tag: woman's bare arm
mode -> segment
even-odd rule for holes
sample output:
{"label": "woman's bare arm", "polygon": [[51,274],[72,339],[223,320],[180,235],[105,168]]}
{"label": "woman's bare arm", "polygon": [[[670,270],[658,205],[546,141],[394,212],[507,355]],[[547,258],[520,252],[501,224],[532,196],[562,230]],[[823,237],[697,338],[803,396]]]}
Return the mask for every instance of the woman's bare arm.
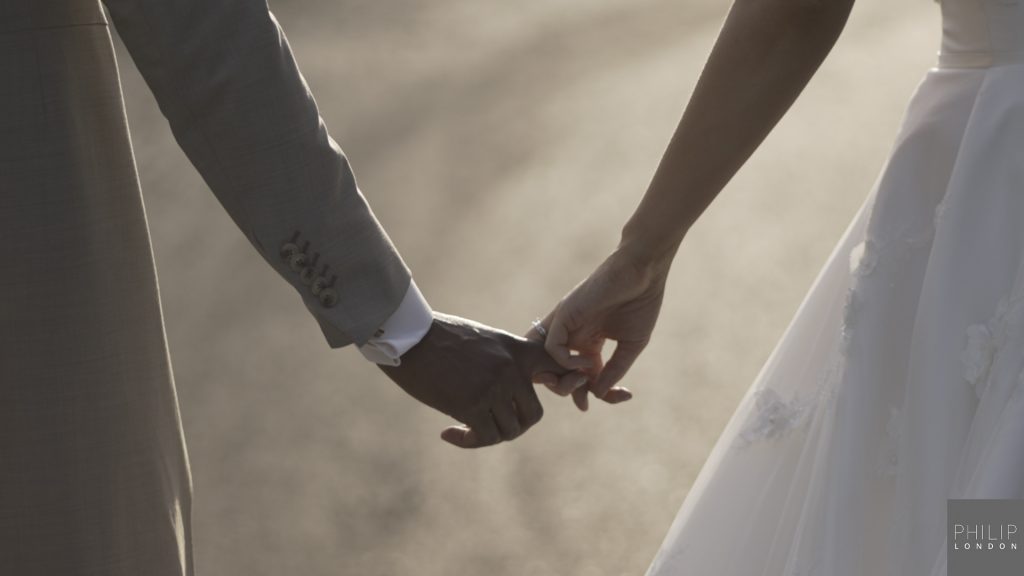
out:
{"label": "woman's bare arm", "polygon": [[667,264],[689,228],[761,143],[803,90],[840,35],[852,7],[853,0],[737,0],[732,7],[687,107],[643,200],[623,230],[623,245],[632,253],[657,264]]}
{"label": "woman's bare arm", "polygon": [[[566,368],[573,368],[581,359],[571,357],[572,350],[593,361],[587,385],[575,388],[579,380],[571,375],[558,380],[553,374],[541,380],[561,395],[572,391],[578,406],[585,410],[587,388],[610,403],[628,399],[628,391],[615,387],[648,343],[661,306],[665,282],[673,257],[689,228],[756,149],[797,98],[837,40],[851,11],[853,0],[735,0],[676,131],[639,206],[624,227],[619,247],[583,282],[573,289],[543,321],[548,352]],[[606,366],[601,359],[601,346],[609,338],[618,344]],[[530,335],[540,339],[538,330]]]}

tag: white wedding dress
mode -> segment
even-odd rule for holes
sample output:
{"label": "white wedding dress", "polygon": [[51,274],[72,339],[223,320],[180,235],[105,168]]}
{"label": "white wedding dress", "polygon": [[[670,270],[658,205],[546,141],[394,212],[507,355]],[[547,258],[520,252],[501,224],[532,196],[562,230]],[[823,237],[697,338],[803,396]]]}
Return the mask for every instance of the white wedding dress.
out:
{"label": "white wedding dress", "polygon": [[648,572],[648,576],[940,576],[946,575],[946,498],[1024,498],[1024,0],[942,0],[943,32],[938,65],[928,71],[912,98],[890,156],[880,176],[811,287],[788,328],[736,410],[697,477]]}

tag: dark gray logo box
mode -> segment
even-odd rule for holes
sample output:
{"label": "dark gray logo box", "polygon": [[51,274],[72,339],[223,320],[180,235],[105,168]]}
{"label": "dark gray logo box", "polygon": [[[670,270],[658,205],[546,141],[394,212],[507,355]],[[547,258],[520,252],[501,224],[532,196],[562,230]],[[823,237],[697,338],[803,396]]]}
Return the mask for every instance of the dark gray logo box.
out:
{"label": "dark gray logo box", "polygon": [[1024,500],[994,499],[960,500],[950,498],[947,502],[947,576],[1024,576]]}

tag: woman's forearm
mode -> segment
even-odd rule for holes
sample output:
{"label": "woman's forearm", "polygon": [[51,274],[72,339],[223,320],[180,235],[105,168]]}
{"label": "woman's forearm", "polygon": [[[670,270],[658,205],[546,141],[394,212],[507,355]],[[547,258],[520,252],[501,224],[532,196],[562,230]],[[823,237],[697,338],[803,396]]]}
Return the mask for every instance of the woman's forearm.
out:
{"label": "woman's forearm", "polygon": [[675,133],[639,206],[624,228],[620,248],[647,264],[667,269],[687,230],[746,161],[800,94],[838,38],[849,15],[853,0],[735,0]]}

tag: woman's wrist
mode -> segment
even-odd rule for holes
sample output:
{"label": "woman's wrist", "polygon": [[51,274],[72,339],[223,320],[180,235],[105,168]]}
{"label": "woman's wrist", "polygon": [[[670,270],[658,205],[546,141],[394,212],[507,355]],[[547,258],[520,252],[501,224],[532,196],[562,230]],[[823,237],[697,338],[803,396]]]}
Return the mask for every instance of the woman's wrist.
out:
{"label": "woman's wrist", "polygon": [[620,257],[628,260],[637,268],[654,275],[667,275],[676,254],[686,232],[670,237],[659,236],[652,229],[636,225],[631,222],[624,227],[616,252]]}
{"label": "woman's wrist", "polygon": [[612,256],[613,258],[622,262],[634,269],[642,276],[652,281],[663,279],[667,276],[678,248],[678,242],[658,243],[648,241],[642,238],[628,235],[624,233]]}

